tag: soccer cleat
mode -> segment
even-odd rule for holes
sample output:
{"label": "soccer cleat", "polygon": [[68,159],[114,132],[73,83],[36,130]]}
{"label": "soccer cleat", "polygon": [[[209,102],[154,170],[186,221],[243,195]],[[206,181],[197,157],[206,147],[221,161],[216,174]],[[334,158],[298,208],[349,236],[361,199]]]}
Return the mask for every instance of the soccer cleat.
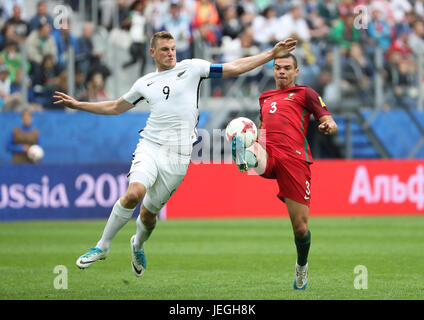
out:
{"label": "soccer cleat", "polygon": [[244,172],[248,170],[248,166],[247,162],[245,158],[245,153],[244,142],[241,136],[235,136],[232,140],[232,155],[235,162],[240,172]]}
{"label": "soccer cleat", "polygon": [[296,261],[295,274],[295,278],[294,283],[293,285],[295,290],[305,290],[307,285],[307,279],[308,267],[308,263],[304,266],[299,266]]}
{"label": "soccer cleat", "polygon": [[143,274],[146,268],[146,260],[144,250],[143,248],[141,251],[137,251],[134,249],[133,242],[135,235],[133,235],[130,240],[131,251],[132,255],[132,264],[131,262],[133,272],[137,277],[141,277]]}
{"label": "soccer cleat", "polygon": [[106,252],[101,249],[96,247],[93,247],[88,249],[90,251],[85,254],[81,256],[77,259],[76,264],[80,269],[84,269],[89,267],[92,264],[98,260],[103,260],[107,257],[107,252]]}

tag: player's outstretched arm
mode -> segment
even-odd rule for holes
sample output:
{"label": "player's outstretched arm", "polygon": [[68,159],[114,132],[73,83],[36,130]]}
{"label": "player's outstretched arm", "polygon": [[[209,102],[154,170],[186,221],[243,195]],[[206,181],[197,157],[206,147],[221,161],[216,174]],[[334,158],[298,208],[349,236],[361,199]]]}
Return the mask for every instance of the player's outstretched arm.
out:
{"label": "player's outstretched arm", "polygon": [[222,78],[237,76],[247,72],[272,60],[272,59],[282,57],[294,50],[298,41],[291,38],[287,39],[279,42],[270,50],[257,55],[243,58],[227,63],[223,63],[223,71]]}
{"label": "player's outstretched arm", "polygon": [[318,130],[323,133],[327,135],[331,135],[335,134],[338,130],[338,127],[331,115],[325,115],[327,116],[323,116],[318,120],[320,121],[320,125],[318,126]]}
{"label": "player's outstretched arm", "polygon": [[117,115],[127,111],[128,110],[135,106],[128,102],[121,97],[120,99],[111,101],[95,102],[82,102],[78,101],[62,92],[56,91],[53,98],[58,99],[53,104],[58,104],[63,103],[67,107],[73,109],[84,111],[97,114],[106,115]]}

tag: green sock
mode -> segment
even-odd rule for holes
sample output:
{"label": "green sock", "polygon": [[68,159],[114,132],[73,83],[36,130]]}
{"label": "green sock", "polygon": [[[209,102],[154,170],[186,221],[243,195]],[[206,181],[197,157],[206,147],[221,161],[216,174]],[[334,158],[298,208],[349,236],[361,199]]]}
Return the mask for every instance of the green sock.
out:
{"label": "green sock", "polygon": [[255,154],[252,152],[248,150],[246,150],[245,153],[245,158],[249,169],[254,168],[258,166],[258,162]]}
{"label": "green sock", "polygon": [[295,236],[295,242],[297,250],[298,257],[297,258],[297,262],[299,266],[303,266],[306,265],[311,241],[311,234],[309,230],[308,231],[307,235],[303,238],[296,238]]}

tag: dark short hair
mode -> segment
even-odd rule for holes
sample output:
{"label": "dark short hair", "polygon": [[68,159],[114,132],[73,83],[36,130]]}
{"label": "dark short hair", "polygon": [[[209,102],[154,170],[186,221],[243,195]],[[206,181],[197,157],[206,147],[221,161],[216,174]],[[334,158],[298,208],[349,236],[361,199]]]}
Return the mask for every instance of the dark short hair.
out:
{"label": "dark short hair", "polygon": [[[277,59],[281,59],[292,58],[293,60],[295,69],[299,68],[298,67],[298,64],[297,59],[295,55],[291,53],[289,53],[281,57],[277,58]],[[275,61],[276,59],[274,59],[274,64],[275,66]]]}
{"label": "dark short hair", "polygon": [[158,39],[174,39],[174,38],[171,33],[170,33],[166,31],[159,31],[161,32],[156,32],[152,37],[150,42],[150,46],[151,48],[155,48],[157,40]]}

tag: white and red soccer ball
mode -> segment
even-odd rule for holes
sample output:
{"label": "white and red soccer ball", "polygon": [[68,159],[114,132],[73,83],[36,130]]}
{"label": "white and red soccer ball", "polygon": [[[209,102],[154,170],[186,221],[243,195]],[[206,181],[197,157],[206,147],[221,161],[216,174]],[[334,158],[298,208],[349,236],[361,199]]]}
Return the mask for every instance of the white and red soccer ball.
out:
{"label": "white and red soccer ball", "polygon": [[250,146],[256,141],[257,137],[257,128],[254,122],[247,118],[243,117],[239,117],[234,119],[229,122],[226,128],[226,136],[227,140],[231,143],[233,138],[237,135],[242,137],[244,141],[245,148]]}
{"label": "white and red soccer ball", "polygon": [[38,145],[31,145],[28,150],[27,153],[28,158],[33,162],[39,162],[44,156],[44,150]]}

